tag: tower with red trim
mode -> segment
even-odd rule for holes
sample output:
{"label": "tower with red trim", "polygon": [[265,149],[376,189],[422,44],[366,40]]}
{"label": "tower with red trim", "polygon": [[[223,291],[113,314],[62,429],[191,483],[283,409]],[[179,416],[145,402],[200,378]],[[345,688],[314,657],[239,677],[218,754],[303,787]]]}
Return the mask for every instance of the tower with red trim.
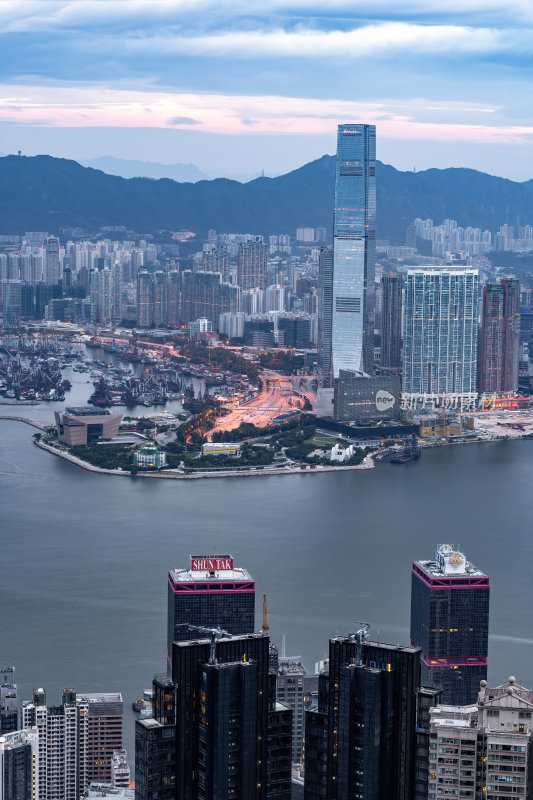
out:
{"label": "tower with red trim", "polygon": [[167,664],[170,675],[173,642],[195,639],[198,635],[196,631],[188,629],[188,625],[208,627],[219,627],[234,635],[253,634],[255,626],[255,583],[246,569],[235,567],[232,555],[204,555],[190,557],[190,564],[188,568],[168,570],[168,613]]}
{"label": "tower with red trim", "polygon": [[438,547],[433,560],[413,562],[412,573],[411,612],[411,645],[421,649],[422,671],[422,683],[429,686],[436,686],[443,689],[442,703],[453,705],[468,705],[476,702],[481,680],[487,680],[487,666],[489,613],[489,578],[468,560],[464,554],[452,546],[445,544]]}

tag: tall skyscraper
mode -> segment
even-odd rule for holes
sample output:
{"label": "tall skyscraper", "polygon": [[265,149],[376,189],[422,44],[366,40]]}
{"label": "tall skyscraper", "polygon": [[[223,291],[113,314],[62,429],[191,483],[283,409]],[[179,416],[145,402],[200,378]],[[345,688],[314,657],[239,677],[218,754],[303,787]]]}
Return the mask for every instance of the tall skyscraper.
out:
{"label": "tall skyscraper", "polygon": [[512,675],[505,684],[490,689],[483,680],[475,704],[464,706],[439,705],[430,710],[430,735],[435,746],[429,750],[428,782],[428,799],[447,800],[452,797],[497,800],[508,798],[527,800],[531,797],[531,771],[533,692],[517,684]]}
{"label": "tall skyscraper", "polygon": [[136,720],[135,731],[135,800],[176,800],[176,689],[173,679],[164,675],[155,675],[153,682],[153,718]]}
{"label": "tall skyscraper", "polygon": [[264,243],[262,236],[258,236],[240,244],[238,252],[237,282],[243,292],[253,289],[266,289],[267,283],[267,247]]}
{"label": "tall skyscraper", "polygon": [[403,281],[400,275],[392,273],[382,276],[381,348],[381,367],[389,369],[400,369],[402,365],[401,333],[402,329],[402,293]]}
{"label": "tall skyscraper", "polygon": [[170,270],[167,275],[167,320],[169,325],[176,326],[180,324],[180,273],[176,270]]}
{"label": "tall skyscraper", "polygon": [[332,358],[333,378],[339,377],[339,370],[350,370],[368,374],[373,372],[373,348],[375,300],[376,160],[376,126],[361,124],[345,124],[338,127],[334,220],[332,314]]}
{"label": "tall skyscraper", "polygon": [[332,355],[332,321],[333,279],[333,248],[322,248],[319,257],[319,271],[318,288],[319,292],[318,339],[318,364],[320,380],[320,384],[324,389],[332,386],[332,365],[331,361]]}
{"label": "tall skyscraper", "polygon": [[137,275],[137,326],[145,328],[149,328],[153,322],[153,285],[152,274],[145,270],[140,270]]}
{"label": "tall skyscraper", "polygon": [[[286,717],[287,708],[277,706],[269,685],[269,637],[263,633],[216,640],[213,647],[207,640],[174,643],[173,656],[173,679],[177,689],[176,763],[177,769],[177,799],[182,800],[271,800],[290,800],[291,786],[291,743],[290,736],[283,752],[268,752],[276,744],[269,736],[269,726],[277,727],[277,716]],[[285,764],[285,781],[276,776],[275,795],[268,783],[269,766],[274,759]]]}
{"label": "tall skyscraper", "polygon": [[0,800],[41,800],[38,791],[38,733],[36,728],[3,734],[0,737]]}
{"label": "tall skyscraper", "polygon": [[294,763],[303,763],[304,741],[305,711],[309,703],[308,699],[312,692],[316,692],[317,686],[317,676],[309,674],[303,665],[301,657],[288,657],[282,656],[277,658],[277,680],[276,684],[278,700],[293,709],[293,717],[294,721],[292,734],[293,738],[292,749]]}
{"label": "tall skyscraper", "polygon": [[433,560],[413,562],[412,573],[411,614],[411,645],[421,648],[422,672],[422,684],[429,685],[443,688],[442,702],[446,704],[465,705],[475,702],[480,683],[487,675],[488,630],[489,616],[489,578],[450,545],[440,545]]}
{"label": "tall skyscraper", "polygon": [[319,676],[318,706],[306,711],[305,774],[305,800],[344,800],[348,798],[362,798],[366,800],[411,800],[414,790],[414,765],[415,761],[417,692],[420,684],[420,651],[414,648],[395,646],[364,641],[359,632],[349,637],[338,637],[330,640],[328,669]]}
{"label": "tall skyscraper", "polygon": [[404,314],[402,395],[407,399],[424,405],[430,402],[442,403],[445,397],[456,396],[460,403],[471,402],[477,397],[478,285],[478,273],[476,269],[460,267],[412,267],[407,273]]}
{"label": "tall skyscraper", "polygon": [[173,641],[197,639],[197,634],[187,629],[187,624],[215,627],[219,626],[233,635],[253,633],[255,626],[255,584],[248,572],[242,568],[234,567],[232,555],[212,555],[210,556],[191,556],[189,568],[179,569],[171,569],[168,574],[168,614],[167,659],[169,670],[171,666],[172,646]]}
{"label": "tall skyscraper", "polygon": [[204,245],[202,257],[202,270],[208,272],[217,272],[221,274],[223,281],[228,281],[230,274],[230,261],[228,249],[226,245],[217,245],[214,243],[209,243]]}
{"label": "tall skyscraper", "polygon": [[167,323],[167,315],[168,311],[167,304],[167,274],[162,271],[156,271],[153,276],[153,322],[157,328]]}
{"label": "tall skyscraper", "polygon": [[519,279],[502,279],[499,284],[486,284],[483,288],[483,303],[479,362],[479,391],[483,393],[501,393],[516,392],[518,388],[518,374],[520,339],[520,288]]}
{"label": "tall skyscraper", "polygon": [[220,273],[205,272],[201,271],[195,272],[186,270],[181,273],[181,306],[180,317],[182,323],[188,323],[200,318],[207,318],[213,325],[214,330],[218,327],[220,313],[236,313],[239,309],[239,300],[240,292],[239,287],[223,282]]}
{"label": "tall skyscraper", "polygon": [[0,666],[0,736],[13,732],[18,730],[18,710],[17,687],[15,681],[15,668],[11,666]]}
{"label": "tall skyscraper", "polygon": [[45,280],[48,285],[57,285],[60,280],[60,268],[59,245],[59,241],[56,236],[51,236],[46,239],[45,252]]}

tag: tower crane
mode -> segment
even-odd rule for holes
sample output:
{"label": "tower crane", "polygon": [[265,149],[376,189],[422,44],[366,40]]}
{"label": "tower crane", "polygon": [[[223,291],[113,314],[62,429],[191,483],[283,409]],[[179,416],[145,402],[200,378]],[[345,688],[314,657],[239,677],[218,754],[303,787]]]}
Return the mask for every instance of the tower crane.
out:
{"label": "tower crane", "polygon": [[369,623],[363,622],[359,622],[360,628],[355,632],[349,634],[349,639],[356,644],[356,663],[361,665],[362,661],[362,649],[363,643],[367,636],[370,629]]}

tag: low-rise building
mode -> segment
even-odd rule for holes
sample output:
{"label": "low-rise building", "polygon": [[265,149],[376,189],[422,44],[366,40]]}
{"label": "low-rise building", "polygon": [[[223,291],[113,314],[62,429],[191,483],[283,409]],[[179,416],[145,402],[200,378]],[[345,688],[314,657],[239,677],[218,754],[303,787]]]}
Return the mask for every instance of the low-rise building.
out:
{"label": "low-rise building", "polygon": [[100,440],[111,440],[117,436],[122,418],[121,414],[111,414],[103,408],[87,407],[67,407],[64,412],[54,412],[58,441],[69,446],[94,444]]}
{"label": "low-rise building", "polygon": [[133,460],[135,465],[142,468],[154,468],[158,469],[166,466],[167,461],[165,452],[160,450],[157,446],[151,444],[142,447],[134,453]]}
{"label": "low-rise building", "polygon": [[240,454],[240,443],[206,443],[202,445],[202,456],[207,455],[226,455],[238,457]]}

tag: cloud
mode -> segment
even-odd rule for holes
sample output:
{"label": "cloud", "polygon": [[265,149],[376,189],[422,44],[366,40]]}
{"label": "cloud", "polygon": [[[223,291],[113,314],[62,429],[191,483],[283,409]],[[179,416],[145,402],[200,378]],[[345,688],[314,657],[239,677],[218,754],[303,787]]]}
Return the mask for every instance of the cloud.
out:
{"label": "cloud", "polygon": [[[533,54],[533,39],[529,30],[511,29],[503,31],[495,28],[480,28],[452,25],[427,25],[398,22],[383,22],[345,30],[321,30],[300,25],[291,30],[280,28],[273,30],[225,30],[202,35],[181,35],[170,32],[125,37],[112,35],[99,43],[99,50],[132,56],[151,51],[160,56],[193,56],[240,59],[277,58],[306,58],[318,61],[329,59],[355,60],[368,57],[388,59],[399,56],[451,56],[455,59],[460,55],[478,57],[492,54],[529,55]],[[80,48],[93,49],[94,42],[89,38],[79,43]]]}
{"label": "cloud", "polygon": [[[202,123],[200,121],[191,117],[183,116],[177,116],[169,119],[167,122],[170,125],[176,126],[183,125],[198,125]],[[152,113],[152,109],[147,109],[150,110]]]}
{"label": "cloud", "polygon": [[[271,95],[157,92],[114,89],[103,86],[24,86],[0,85],[0,119],[13,124],[35,124],[46,115],[46,125],[58,127],[87,127],[91,126],[169,128],[179,125],[199,125],[202,131],[230,135],[246,133],[307,135],[312,134],[332,134],[338,122],[361,121],[377,124],[380,137],[392,139],[495,143],[499,142],[516,143],[533,142],[533,123],[520,125],[498,124],[498,109],[480,104],[430,100],[422,98],[366,102]],[[489,114],[492,125],[480,121],[482,114]]]}

